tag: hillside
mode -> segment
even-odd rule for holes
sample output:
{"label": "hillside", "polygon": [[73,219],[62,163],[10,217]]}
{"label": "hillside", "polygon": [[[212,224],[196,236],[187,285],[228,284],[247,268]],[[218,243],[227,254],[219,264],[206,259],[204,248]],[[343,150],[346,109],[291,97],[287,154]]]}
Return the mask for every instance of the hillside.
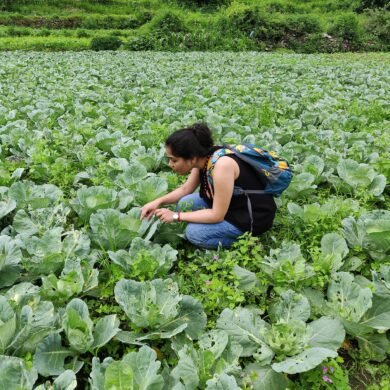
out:
{"label": "hillside", "polygon": [[386,1],[354,0],[303,1],[271,0],[260,1],[246,0],[233,1],[227,0],[173,0],[169,1],[149,0],[130,1],[122,0],[62,0],[0,0],[0,50],[20,49],[49,50],[88,50],[94,38],[98,38],[95,49],[110,49],[149,50],[190,51],[217,50],[250,50],[259,51],[281,49],[289,49],[299,52],[382,51],[388,51],[390,24],[389,11],[384,8]]}

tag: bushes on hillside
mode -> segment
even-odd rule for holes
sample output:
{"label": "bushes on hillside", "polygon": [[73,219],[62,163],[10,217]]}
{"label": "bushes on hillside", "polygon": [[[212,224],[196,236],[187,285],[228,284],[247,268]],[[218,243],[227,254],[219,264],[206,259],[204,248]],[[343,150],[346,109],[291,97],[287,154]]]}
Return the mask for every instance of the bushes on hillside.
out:
{"label": "bushes on hillside", "polygon": [[190,7],[206,7],[204,6],[211,7],[218,7],[225,6],[231,3],[231,0],[177,0],[177,4],[184,5]]}
{"label": "bushes on hillside", "polygon": [[[332,20],[328,17],[322,18],[317,14],[307,14],[307,7],[289,3],[284,0],[271,0],[267,2],[244,2],[225,0],[215,0],[215,3],[227,5],[213,14],[201,13],[187,13],[182,9],[172,7],[172,2],[155,12],[145,9],[135,9],[133,15],[101,14],[84,14],[68,16],[30,16],[14,13],[0,14],[0,24],[8,25],[0,31],[1,36],[6,37],[36,36],[45,37],[76,37],[84,41],[82,49],[89,45],[90,37],[99,36],[91,41],[90,48],[94,50],[115,50],[121,46],[122,41],[132,36],[125,44],[125,48],[131,50],[271,50],[277,48],[285,48],[307,52],[328,52],[358,50],[385,50],[389,48],[390,34],[390,25],[389,12],[383,9],[366,11],[363,16],[348,11],[341,14]],[[340,0],[336,2],[326,2],[320,7],[347,7],[351,8],[350,0]],[[110,29],[109,36],[100,37],[101,33],[93,30]],[[206,1],[188,0],[191,4],[200,4]],[[181,4],[187,0],[175,0],[176,4]],[[380,2],[372,0],[371,3],[379,4]],[[325,28],[325,22],[330,25]]]}
{"label": "bushes on hillside", "polygon": [[184,20],[179,13],[167,10],[158,14],[154,17],[150,23],[149,28],[152,32],[168,33],[177,32],[188,32],[188,28],[185,24]]}
{"label": "bushes on hillside", "polygon": [[317,17],[310,15],[299,15],[277,16],[270,15],[263,9],[257,6],[253,7],[241,4],[235,3],[226,10],[226,18],[222,20],[222,29],[226,31],[232,31],[236,30],[249,35],[251,39],[267,42],[269,44],[274,44],[282,40],[288,39],[291,37],[302,36],[321,31],[321,26]]}
{"label": "bushes on hillside", "polygon": [[377,38],[388,46],[389,46],[390,42],[390,12],[381,10],[371,10],[367,12],[367,19],[366,23],[364,27],[365,31],[369,34],[371,38]]}
{"label": "bushes on hillside", "polygon": [[239,3],[234,3],[226,9],[227,22],[229,23],[229,27],[245,32],[249,33],[257,28],[262,27],[266,27],[268,24],[267,16],[257,6],[253,7],[249,6]]}
{"label": "bushes on hillside", "polygon": [[122,45],[122,41],[118,38],[114,36],[103,36],[101,37],[96,37],[91,40],[91,44],[90,46],[91,50],[99,51],[104,50],[116,50]]}
{"label": "bushes on hillside", "polygon": [[[135,51],[153,50],[162,51],[197,51],[220,50],[240,51],[243,50],[255,50],[259,49],[255,42],[244,36],[235,37],[227,36],[223,37],[216,35],[212,32],[207,32],[202,31],[198,32],[183,32],[171,33],[167,35],[163,35],[152,33],[148,33],[138,37],[131,38],[124,46],[125,49]],[[261,46],[261,50],[266,47]]]}
{"label": "bushes on hillside", "polygon": [[275,1],[270,3],[267,5],[267,12],[270,13],[278,12],[281,13],[288,13],[292,14],[297,13],[304,13],[304,11],[302,7],[295,5],[297,4],[292,4],[287,2],[279,1]]}
{"label": "bushes on hillside", "polygon": [[357,18],[353,13],[349,14],[341,15],[337,17],[335,22],[329,29],[329,34],[346,40],[350,42],[359,42],[361,38],[362,31]]}
{"label": "bushes on hillside", "polygon": [[361,0],[359,5],[356,9],[357,12],[362,12],[367,9],[389,8],[389,1],[387,0]]}
{"label": "bushes on hillside", "polygon": [[320,32],[322,29],[319,21],[317,17],[310,15],[292,15],[285,18],[284,24],[284,29],[287,34],[293,34],[299,36],[303,36],[309,34]]}

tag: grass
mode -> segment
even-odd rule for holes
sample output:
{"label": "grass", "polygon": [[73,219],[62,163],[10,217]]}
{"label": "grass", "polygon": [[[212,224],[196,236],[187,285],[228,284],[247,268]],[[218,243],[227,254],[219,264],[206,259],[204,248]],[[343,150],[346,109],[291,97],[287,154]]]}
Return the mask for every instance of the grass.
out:
{"label": "grass", "polygon": [[12,2],[12,5],[10,9],[11,12],[16,12],[24,15],[35,16],[45,16],[56,15],[67,16],[75,14],[89,14],[93,13],[105,15],[108,14],[125,15],[134,13],[134,11],[145,9],[159,9],[161,6],[161,1],[157,0],[137,1],[118,0],[103,2],[80,0],[81,1],[73,0],[41,0],[29,1],[17,0]]}
{"label": "grass", "polygon": [[77,51],[88,50],[90,45],[90,39],[84,38],[62,37],[36,37],[31,36],[27,37],[0,38],[0,50],[4,51],[13,50],[27,50],[50,51],[63,51],[68,50]]}

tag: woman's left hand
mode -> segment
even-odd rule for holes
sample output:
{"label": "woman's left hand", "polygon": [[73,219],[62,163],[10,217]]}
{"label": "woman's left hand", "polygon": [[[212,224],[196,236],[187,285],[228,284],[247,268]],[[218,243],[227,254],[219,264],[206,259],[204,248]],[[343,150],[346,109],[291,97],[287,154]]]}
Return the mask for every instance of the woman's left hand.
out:
{"label": "woman's left hand", "polygon": [[168,209],[164,208],[160,208],[155,211],[155,216],[156,216],[163,222],[167,223],[171,223],[173,222],[173,218],[174,212]]}

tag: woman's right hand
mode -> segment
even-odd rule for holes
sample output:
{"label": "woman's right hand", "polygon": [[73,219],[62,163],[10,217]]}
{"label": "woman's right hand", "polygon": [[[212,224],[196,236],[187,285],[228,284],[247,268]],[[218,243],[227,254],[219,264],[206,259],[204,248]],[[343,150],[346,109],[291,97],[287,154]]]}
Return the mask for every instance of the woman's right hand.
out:
{"label": "woman's right hand", "polygon": [[140,218],[142,219],[146,218],[147,220],[151,219],[155,212],[160,206],[161,205],[160,201],[156,199],[157,200],[155,200],[144,205],[141,209],[141,213]]}

